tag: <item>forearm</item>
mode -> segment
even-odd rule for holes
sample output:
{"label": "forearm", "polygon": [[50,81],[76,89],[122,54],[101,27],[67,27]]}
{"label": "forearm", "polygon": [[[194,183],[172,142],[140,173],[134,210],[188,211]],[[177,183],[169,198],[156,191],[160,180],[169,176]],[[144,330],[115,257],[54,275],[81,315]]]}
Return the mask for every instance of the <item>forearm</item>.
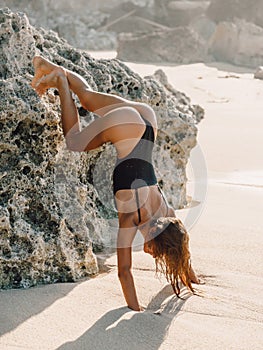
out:
{"label": "forearm", "polygon": [[119,277],[124,295],[125,299],[127,303],[128,307],[136,311],[140,311],[140,307],[138,301],[135,288],[133,277],[131,271],[126,271],[126,272],[120,275],[119,273]]}

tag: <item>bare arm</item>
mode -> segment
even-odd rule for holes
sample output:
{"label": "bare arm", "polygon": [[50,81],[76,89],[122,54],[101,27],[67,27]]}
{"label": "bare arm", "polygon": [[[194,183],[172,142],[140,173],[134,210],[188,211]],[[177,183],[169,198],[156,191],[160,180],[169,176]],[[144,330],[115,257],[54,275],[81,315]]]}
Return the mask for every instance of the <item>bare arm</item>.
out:
{"label": "bare arm", "polygon": [[136,311],[140,311],[141,310],[136,293],[134,282],[131,270],[131,248],[117,248],[118,260],[118,275],[122,288],[125,299],[129,308]]}
{"label": "bare arm", "polygon": [[117,257],[118,259],[118,275],[122,288],[125,299],[129,308],[136,311],[141,311],[142,309],[139,304],[137,296],[134,282],[131,270],[132,266],[132,249],[131,247],[133,239],[137,230],[136,226],[131,228],[119,228],[118,239]]}

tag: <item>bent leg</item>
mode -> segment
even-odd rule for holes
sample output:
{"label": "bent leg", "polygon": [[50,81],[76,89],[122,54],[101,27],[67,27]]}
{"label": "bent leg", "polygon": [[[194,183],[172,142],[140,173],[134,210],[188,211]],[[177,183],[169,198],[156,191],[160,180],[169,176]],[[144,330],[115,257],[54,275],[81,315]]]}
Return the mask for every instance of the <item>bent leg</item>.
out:
{"label": "bent leg", "polygon": [[62,69],[65,71],[68,81],[69,87],[78,97],[83,107],[84,108],[92,112],[96,112],[97,114],[102,116],[113,108],[105,108],[113,105],[116,106],[121,106],[126,105],[128,101],[120,97],[110,94],[102,93],[93,91],[88,84],[85,79],[76,73],[61,67],[55,64],[40,56],[36,56],[33,60],[33,63],[35,71],[35,75],[33,79],[31,84],[33,88],[37,88],[40,84],[40,94],[42,94],[46,91],[47,87],[42,85],[41,78],[44,76],[50,74],[53,70]]}
{"label": "bent leg", "polygon": [[154,125],[156,122],[156,118],[152,109],[144,103],[130,101],[121,97],[112,94],[97,92],[92,90],[84,78],[83,78],[78,74],[53,63],[40,56],[34,56],[33,63],[35,71],[35,75],[31,84],[34,89],[38,86],[41,95],[46,92],[47,87],[42,85],[41,78],[46,75],[50,74],[54,70],[63,70],[66,74],[68,81],[69,87],[78,97],[82,106],[91,112],[93,112],[102,117],[114,109],[125,106],[133,107]]}
{"label": "bent leg", "polygon": [[[44,76],[40,79],[40,83],[36,87],[36,91],[41,94],[44,91],[50,87],[54,87],[58,89],[59,93],[61,107],[63,131],[68,149],[75,151],[88,151],[94,149],[111,140],[112,134],[111,132],[107,132],[110,127],[107,118],[97,118],[80,131],[80,125],[78,112],[70,91],[67,77],[65,71],[59,68],[55,68],[50,74]],[[124,124],[119,119],[118,114],[113,121],[118,124]]]}
{"label": "bent leg", "polygon": [[40,93],[50,87],[54,87],[58,89],[60,100],[62,125],[63,131],[68,149],[80,152],[94,149],[102,145],[105,141],[103,137],[103,131],[105,128],[102,123],[104,119],[98,118],[82,130],[80,130],[80,126],[79,115],[70,90],[67,77],[65,71],[59,68],[56,68],[49,74],[40,79],[41,83],[36,88],[37,92]]}
{"label": "bent leg", "polygon": [[38,93],[41,94],[47,89],[51,87],[57,88],[59,92],[60,102],[61,105],[62,123],[63,132],[67,142],[67,136],[80,132],[80,128],[79,117],[77,109],[72,97],[69,87],[67,78],[63,69],[60,69],[59,67],[51,71],[52,72],[47,75],[42,76],[39,81],[35,88]]}

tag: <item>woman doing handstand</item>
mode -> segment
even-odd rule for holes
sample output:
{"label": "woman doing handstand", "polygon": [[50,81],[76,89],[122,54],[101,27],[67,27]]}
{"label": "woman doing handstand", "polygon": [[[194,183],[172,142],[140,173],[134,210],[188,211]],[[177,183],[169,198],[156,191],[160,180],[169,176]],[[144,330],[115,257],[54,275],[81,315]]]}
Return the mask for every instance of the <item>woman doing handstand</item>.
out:
{"label": "woman doing handstand", "polygon": [[[134,282],[131,270],[132,262],[132,243],[138,229],[145,239],[144,250],[155,258],[157,271],[163,272],[177,296],[180,292],[179,281],[193,291],[191,283],[199,282],[190,264],[189,237],[181,221],[175,217],[175,212],[167,203],[161,191],[158,186],[152,163],[152,150],[157,134],[157,123],[155,114],[152,108],[146,104],[127,100],[114,95],[92,91],[86,81],[79,75],[50,62],[37,55],[33,60],[35,75],[32,81],[32,86],[40,96],[44,94],[48,88],[57,88],[60,97],[63,131],[68,149],[75,151],[89,151],[97,148],[106,142],[110,142],[115,146],[117,153],[117,161],[113,175],[113,188],[118,215],[119,227],[117,241],[118,275],[128,307],[137,311],[142,310],[137,298]],[[81,131],[78,112],[72,97],[71,91],[77,95],[83,108],[95,113],[100,116]]]}

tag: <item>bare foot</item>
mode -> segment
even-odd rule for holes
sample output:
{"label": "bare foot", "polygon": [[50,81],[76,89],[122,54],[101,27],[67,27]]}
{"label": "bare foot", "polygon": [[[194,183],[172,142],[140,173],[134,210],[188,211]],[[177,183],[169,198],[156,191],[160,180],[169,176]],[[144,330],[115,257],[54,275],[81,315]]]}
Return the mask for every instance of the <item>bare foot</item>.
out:
{"label": "bare foot", "polygon": [[51,71],[51,73],[41,76],[43,77],[39,79],[35,85],[35,89],[39,96],[41,96],[45,93],[47,89],[52,88],[57,88],[58,80],[59,77],[65,77],[66,79],[66,73],[64,69],[63,68],[57,67]]}
{"label": "bare foot", "polygon": [[33,60],[33,64],[35,72],[35,74],[31,84],[32,87],[35,88],[38,82],[43,76],[48,74],[52,72],[55,69],[59,67],[58,65],[54,64],[46,59],[40,56],[35,56]]}

